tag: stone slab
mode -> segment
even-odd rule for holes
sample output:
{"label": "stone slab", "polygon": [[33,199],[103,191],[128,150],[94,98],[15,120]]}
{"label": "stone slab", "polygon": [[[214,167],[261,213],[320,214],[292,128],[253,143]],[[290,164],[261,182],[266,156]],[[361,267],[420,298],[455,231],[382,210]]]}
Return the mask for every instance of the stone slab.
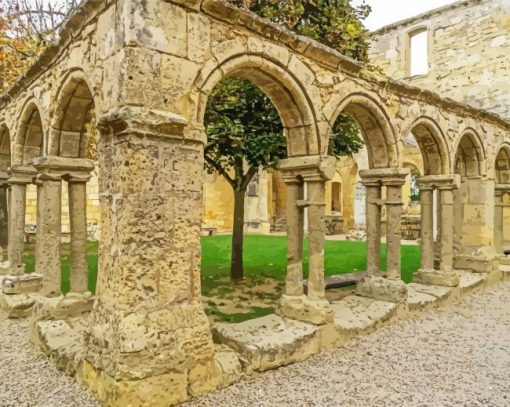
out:
{"label": "stone slab", "polygon": [[356,295],[382,301],[385,301],[397,303],[403,303],[406,301],[408,293],[406,284],[400,280],[389,280],[383,277],[368,277],[358,283],[356,290]]}
{"label": "stone slab", "polygon": [[42,320],[37,322],[32,330],[31,335],[32,342],[40,348],[55,364],[58,369],[63,371],[69,375],[74,376],[76,372],[80,370],[84,355],[84,351],[83,334],[88,322],[88,318],[75,318],[68,320]]}
{"label": "stone slab", "polygon": [[483,284],[487,278],[487,275],[484,273],[474,273],[469,271],[461,270],[456,270],[457,274],[458,274],[460,283],[459,284],[459,289],[466,290],[474,288]]}
{"label": "stone slab", "polygon": [[408,296],[407,303],[410,310],[414,310],[424,308],[439,301],[437,297],[417,290],[412,287],[408,287]]}
{"label": "stone slab", "polygon": [[87,293],[69,293],[64,296],[60,296],[51,298],[45,298],[45,301],[37,303],[33,311],[33,321],[44,320],[54,320],[70,318],[82,317],[91,312],[94,300],[93,294],[89,292]]}
{"label": "stone slab", "polygon": [[408,289],[412,289],[417,292],[419,292],[430,295],[442,300],[447,298],[453,291],[453,289],[449,287],[439,286],[425,284],[413,283],[408,284]]}
{"label": "stone slab", "polygon": [[359,333],[367,331],[371,329],[375,329],[377,325],[390,319],[396,312],[398,308],[398,304],[391,302],[381,301],[369,298],[352,295],[331,304],[334,314],[334,324],[338,331],[343,335],[353,336]]}
{"label": "stone slab", "polygon": [[[327,277],[325,281],[326,290],[339,288],[351,286],[355,285],[365,278],[368,274],[365,272],[359,272],[355,273],[351,273],[335,275]],[[308,284],[308,280],[306,278],[303,282],[305,293],[307,293]]]}
{"label": "stone slab", "polygon": [[500,265],[499,268],[503,275],[503,280],[507,280],[510,279],[510,266],[508,265]]}
{"label": "stone slab", "polygon": [[43,280],[43,274],[31,273],[33,274],[11,275],[6,275],[1,278],[1,288],[3,293],[8,294],[14,294],[33,293],[37,292],[42,288]]}
{"label": "stone slab", "polygon": [[451,272],[444,272],[437,270],[419,270],[413,277],[413,281],[420,284],[440,286],[451,287],[455,287],[459,285],[459,277],[455,273]]}
{"label": "stone slab", "polygon": [[10,294],[0,293],[0,308],[4,317],[9,318],[24,318],[30,316],[32,313],[35,305],[39,302],[43,301],[44,297],[36,293],[28,294]]}
{"label": "stone slab", "polygon": [[224,344],[232,348],[239,354],[246,365],[255,371],[263,371],[303,360],[319,351],[319,343],[318,328],[313,325],[283,318],[274,314],[236,324],[218,324],[213,327],[212,331],[215,342]]}

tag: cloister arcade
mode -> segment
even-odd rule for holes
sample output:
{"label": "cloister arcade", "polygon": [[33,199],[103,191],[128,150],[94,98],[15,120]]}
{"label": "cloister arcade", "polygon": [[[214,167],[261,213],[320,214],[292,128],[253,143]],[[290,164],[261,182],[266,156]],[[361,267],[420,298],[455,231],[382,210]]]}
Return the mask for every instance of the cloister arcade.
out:
{"label": "cloister arcade", "polygon": [[[407,301],[407,288],[400,278],[400,222],[402,211],[402,187],[410,171],[404,168],[403,145],[408,134],[413,133],[423,155],[424,174],[420,179],[422,214],[422,264],[415,281],[452,287],[459,284],[456,267],[486,274],[497,269],[501,248],[503,195],[508,192],[510,124],[499,117],[388,79],[312,40],[304,38],[218,0],[188,1],[150,1],[126,0],[97,2],[87,0],[64,26],[59,44],[49,47],[34,66],[0,100],[1,162],[7,162],[10,138],[10,164],[7,177],[3,165],[1,183],[9,189],[9,271],[20,288],[24,285],[23,262],[24,196],[28,183],[38,184],[36,271],[42,276],[43,294],[54,295],[60,292],[60,222],[62,180],[69,184],[72,267],[71,291],[86,291],[86,240],[85,187],[94,165],[87,157],[88,136],[97,127],[101,207],[101,234],[97,291],[85,336],[82,380],[110,405],[120,405],[128,399],[141,405],[149,399],[165,406],[215,388],[213,363],[216,350],[200,298],[200,242],[203,184],[204,111],[209,93],[225,77],[234,76],[250,80],[269,96],[281,117],[288,145],[288,157],[278,165],[286,186],[288,253],[287,277],[279,311],[285,317],[321,327],[330,326],[334,312],[325,297],[324,270],[324,234],[325,183],[335,176],[335,158],[327,155],[329,134],[338,115],[345,112],[359,124],[368,152],[370,169],[359,171],[367,192],[366,205],[368,277],[358,286],[358,295],[399,303]],[[303,239],[304,207],[308,216],[309,284],[306,296],[303,290]],[[386,206],[387,274],[381,273],[381,207]],[[433,212],[438,213],[439,237],[434,241]],[[311,353],[325,349],[328,345],[317,345]]]}

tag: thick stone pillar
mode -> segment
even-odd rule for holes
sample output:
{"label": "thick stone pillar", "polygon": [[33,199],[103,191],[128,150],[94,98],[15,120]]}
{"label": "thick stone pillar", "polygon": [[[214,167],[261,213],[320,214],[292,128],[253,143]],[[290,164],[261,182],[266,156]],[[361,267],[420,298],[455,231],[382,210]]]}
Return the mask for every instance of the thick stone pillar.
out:
{"label": "thick stone pillar", "polygon": [[[454,233],[454,192],[458,185],[458,176],[452,175],[432,175],[419,178],[422,202],[422,264],[421,269],[413,276],[413,281],[418,283],[452,287],[459,285],[459,279],[452,269],[453,261]],[[438,191],[437,202],[439,208],[436,209],[440,216],[439,222],[440,224],[438,240],[439,246],[439,262],[438,269],[434,271],[433,255],[433,242],[432,217],[434,208],[431,206],[434,188]]]}
{"label": "thick stone pillar", "polygon": [[188,393],[214,375],[214,349],[209,323],[201,303],[200,270],[201,250],[200,243],[204,173],[203,147],[205,140],[204,128],[191,129],[184,118],[175,114],[138,107],[124,106],[113,110],[99,119],[100,136],[99,159],[101,214],[101,237],[99,255],[99,275],[95,301],[88,328],[85,332],[85,352],[82,376],[85,383],[108,405],[124,405],[128,402],[134,405],[169,405],[184,401]]}
{"label": "thick stone pillar", "polygon": [[461,243],[454,261],[455,268],[487,273],[498,270],[498,261],[496,252],[494,248],[494,190],[495,185],[493,180],[488,179],[481,177],[470,177],[465,180],[466,199],[463,208],[462,230]]}
{"label": "thick stone pillar", "polygon": [[62,179],[60,175],[46,173],[42,173],[37,176],[37,222],[36,237],[35,260],[35,268],[36,272],[43,275],[43,283],[42,294],[49,296],[55,296],[60,295],[61,291],[61,217]]}
{"label": "thick stone pillar", "polygon": [[86,212],[87,190],[87,183],[91,176],[86,174],[82,175],[74,174],[68,178],[69,212],[71,235],[70,250],[71,248],[71,265],[70,288],[72,292],[84,292],[88,291],[88,275],[87,252],[87,216]]}
{"label": "thick stone pillar", "polygon": [[383,179],[383,184],[386,188],[387,230],[386,236],[387,240],[387,278],[390,280],[401,280],[401,255],[400,251],[401,241],[401,226],[402,208],[403,204],[402,199],[402,186],[404,185],[407,172],[402,172],[402,174],[395,174],[396,176]]}
{"label": "thick stone pillar", "polygon": [[[325,298],[324,265],[324,249],[325,227],[324,217],[325,205],[325,182],[333,177],[336,167],[336,158],[325,156],[309,156],[285,159],[279,163],[279,169],[284,175],[288,193],[287,197],[288,249],[288,262],[286,290],[280,301],[279,311],[284,315],[291,318],[320,325],[332,321],[333,313],[329,303]],[[307,287],[307,296],[303,295],[302,280],[302,247],[305,207],[308,216],[309,232],[309,275]],[[305,198],[301,197],[307,185]]]}
{"label": "thick stone pillar", "polygon": [[[395,168],[375,169],[359,171],[367,192],[367,278],[358,284],[356,291],[358,295],[375,299],[399,303],[407,299],[407,287],[400,278],[400,228],[402,208],[402,194],[401,189],[410,170]],[[386,203],[387,207],[387,273],[384,277],[380,270],[380,254],[381,206]],[[381,201],[381,185],[387,186],[387,201]]]}

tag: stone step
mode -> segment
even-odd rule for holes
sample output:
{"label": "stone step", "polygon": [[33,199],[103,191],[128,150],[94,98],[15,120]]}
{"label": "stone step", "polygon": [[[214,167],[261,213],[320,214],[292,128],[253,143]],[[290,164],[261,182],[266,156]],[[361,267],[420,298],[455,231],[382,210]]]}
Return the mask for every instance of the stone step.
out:
{"label": "stone step", "polygon": [[487,274],[483,273],[474,273],[469,271],[463,270],[455,270],[459,277],[460,282],[458,287],[462,290],[466,290],[471,289],[483,284],[487,278]]}
{"label": "stone step", "polygon": [[432,304],[439,302],[439,298],[428,293],[418,290],[414,287],[408,285],[408,294],[407,303],[410,310],[420,309]]}
{"label": "stone step", "polygon": [[345,339],[350,338],[358,334],[373,330],[380,324],[387,321],[396,313],[399,304],[388,302],[352,295],[331,304],[334,312],[334,323],[337,330]]}
{"label": "stone step", "polygon": [[214,341],[229,346],[237,352],[248,366],[259,372],[306,359],[306,358],[319,351],[319,341],[318,328],[313,325],[283,318],[274,314],[235,324],[216,324],[212,330]]}
{"label": "stone step", "polygon": [[445,299],[453,292],[453,288],[449,287],[432,285],[416,283],[411,283],[407,285],[408,289],[412,289],[418,292],[430,295],[440,300]]}

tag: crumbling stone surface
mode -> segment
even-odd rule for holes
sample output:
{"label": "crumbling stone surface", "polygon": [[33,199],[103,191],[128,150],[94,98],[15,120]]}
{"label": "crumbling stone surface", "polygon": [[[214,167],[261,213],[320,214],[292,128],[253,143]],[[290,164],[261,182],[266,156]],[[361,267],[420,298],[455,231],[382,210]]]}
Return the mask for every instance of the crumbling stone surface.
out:
{"label": "crumbling stone surface", "polygon": [[45,298],[45,300],[36,304],[33,310],[32,321],[36,322],[42,320],[61,320],[71,318],[84,317],[88,315],[92,308],[94,298],[93,297],[91,292],[82,294],[78,293],[69,293],[64,296],[49,298]]}
{"label": "crumbling stone surface", "polygon": [[265,317],[236,324],[218,324],[213,327],[213,334],[215,342],[224,344],[235,350],[249,369],[260,371],[266,370],[305,359],[314,353],[318,352],[319,346],[317,327],[302,322],[289,320],[273,314]]}
{"label": "crumbling stone surface", "polygon": [[406,301],[408,293],[406,284],[400,280],[389,280],[383,277],[367,277],[357,285],[356,290],[357,295],[383,301],[386,301],[396,303],[402,303]]}
{"label": "crumbling stone surface", "polygon": [[30,274],[12,275],[7,275],[1,278],[1,284],[2,292],[6,294],[13,294],[34,293],[38,292],[42,288],[43,280],[43,275],[38,273],[34,273]]}
{"label": "crumbling stone surface", "polygon": [[417,283],[424,284],[440,286],[451,287],[455,287],[459,285],[459,278],[456,273],[452,272],[443,272],[435,270],[429,271],[420,271],[413,275],[413,281]]}
{"label": "crumbling stone surface", "polygon": [[36,304],[42,301],[44,301],[44,297],[38,294],[10,294],[0,293],[0,308],[4,317],[11,318],[23,318],[27,317],[31,315]]}

